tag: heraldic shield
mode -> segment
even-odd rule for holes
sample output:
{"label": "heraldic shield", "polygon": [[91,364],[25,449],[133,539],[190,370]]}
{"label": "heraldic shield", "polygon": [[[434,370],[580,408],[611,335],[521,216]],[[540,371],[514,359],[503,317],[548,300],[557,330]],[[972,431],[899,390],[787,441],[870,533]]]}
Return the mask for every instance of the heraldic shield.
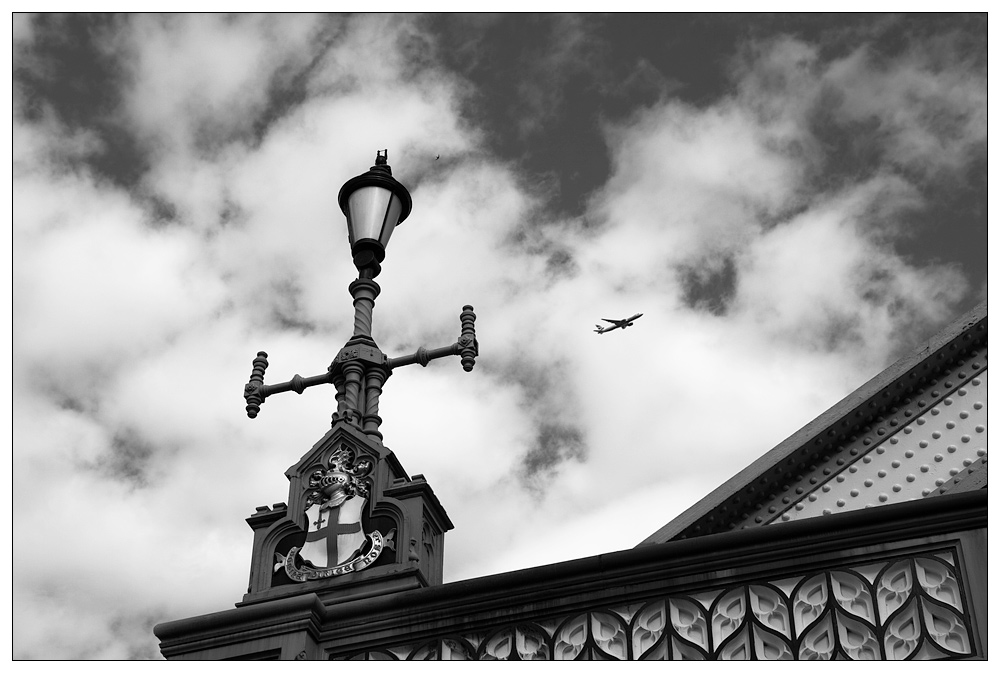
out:
{"label": "heraldic shield", "polygon": [[367,534],[363,526],[363,515],[370,496],[370,481],[367,477],[373,469],[372,461],[366,459],[355,462],[355,453],[350,447],[343,446],[330,455],[327,468],[316,470],[310,475],[305,503],[306,537],[302,548],[292,547],[287,556],[276,554],[275,572],[282,568],[293,581],[302,581],[331,577],[361,570],[375,562],[388,542],[377,529]]}

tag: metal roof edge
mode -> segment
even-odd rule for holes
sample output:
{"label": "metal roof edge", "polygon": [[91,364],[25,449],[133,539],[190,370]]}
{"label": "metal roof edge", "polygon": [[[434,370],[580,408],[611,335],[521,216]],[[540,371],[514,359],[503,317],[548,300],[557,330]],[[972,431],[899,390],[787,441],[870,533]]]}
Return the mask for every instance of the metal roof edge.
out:
{"label": "metal roof edge", "polygon": [[868,381],[812,421],[756,460],[678,516],[643,540],[638,546],[657,544],[673,540],[724,504],[729,499],[745,489],[794,454],[807,443],[850,415],[872,398],[901,379],[935,354],[944,350],[951,344],[987,320],[987,300],[982,302]]}

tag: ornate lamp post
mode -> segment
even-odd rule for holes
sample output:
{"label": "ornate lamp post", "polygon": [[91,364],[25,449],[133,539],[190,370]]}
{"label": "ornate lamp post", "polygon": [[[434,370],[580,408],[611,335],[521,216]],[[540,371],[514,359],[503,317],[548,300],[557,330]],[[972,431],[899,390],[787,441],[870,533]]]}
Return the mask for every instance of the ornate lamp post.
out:
{"label": "ornate lamp post", "polygon": [[310,377],[293,376],[290,381],[266,386],[263,381],[268,362],[266,352],[260,351],[254,361],[250,379],[244,390],[247,415],[254,419],[268,396],[292,390],[300,394],[307,388],[331,382],[336,388],[337,409],[333,416],[333,425],[342,420],[359,428],[368,436],[381,441],[379,409],[379,399],[383,385],[395,368],[416,363],[425,366],[432,360],[451,355],[459,355],[465,372],[473,369],[478,352],[473,307],[466,304],[461,313],[461,334],[456,342],[448,346],[430,350],[421,347],[414,354],[390,359],[379,349],[371,335],[373,306],[381,287],[373,280],[380,272],[387,245],[394,229],[409,216],[412,205],[410,194],[403,185],[393,178],[387,159],[387,149],[377,153],[375,164],[366,172],[347,181],[339,192],[338,203],[346,216],[353,260],[360,276],[348,286],[355,308],[354,333],[337,355],[324,374]]}

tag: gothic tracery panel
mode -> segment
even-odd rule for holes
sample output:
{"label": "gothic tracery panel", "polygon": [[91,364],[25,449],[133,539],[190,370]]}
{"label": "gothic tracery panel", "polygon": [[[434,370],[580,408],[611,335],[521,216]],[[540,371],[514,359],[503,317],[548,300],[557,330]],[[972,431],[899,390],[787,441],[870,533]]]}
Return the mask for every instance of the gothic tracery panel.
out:
{"label": "gothic tracery panel", "polygon": [[634,619],[632,627],[632,644],[633,658],[639,659],[644,657],[647,653],[663,641],[663,637],[667,629],[667,610],[665,600],[651,601]]}
{"label": "gothic tracery panel", "polygon": [[498,626],[494,631],[464,634],[353,655],[351,659],[492,660],[593,660],[604,659],[707,660],[848,660],[955,659],[975,654],[962,583],[951,552],[929,554],[817,571],[811,574],[736,585],[697,594],[668,595],[643,602],[597,608],[565,616]]}

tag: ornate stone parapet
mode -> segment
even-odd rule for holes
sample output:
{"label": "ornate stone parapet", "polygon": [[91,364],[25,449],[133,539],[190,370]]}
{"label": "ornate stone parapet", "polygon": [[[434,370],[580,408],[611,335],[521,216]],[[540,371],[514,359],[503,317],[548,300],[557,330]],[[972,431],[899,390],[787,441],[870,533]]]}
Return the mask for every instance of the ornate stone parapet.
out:
{"label": "ornate stone parapet", "polygon": [[[460,583],[447,599],[422,601],[419,609],[442,617],[422,631],[409,621],[409,636],[386,641],[375,633],[354,636],[358,641],[369,637],[378,646],[352,649],[326,646],[331,658],[349,660],[923,660],[985,658],[985,492],[941,497],[936,504],[949,512],[935,512],[928,501],[889,506],[876,514],[872,510],[797,522],[778,527],[667,544],[628,551],[468,582],[464,592]],[[492,587],[509,586],[506,594]]]}
{"label": "ornate stone parapet", "polygon": [[[654,545],[491,576],[437,585],[420,570],[425,562],[437,563],[433,547],[434,524],[439,524],[435,499],[418,474],[411,479],[398,475],[384,492],[398,503],[403,522],[420,512],[422,524],[399,526],[397,568],[375,567],[351,575],[258,591],[233,610],[159,625],[156,631],[166,658],[294,658],[304,651],[307,658],[342,660],[417,659],[713,659],[814,660],[845,659],[987,659],[987,492],[968,492],[719,535]],[[250,521],[267,545],[287,508],[262,508]],[[297,511],[302,504],[292,498],[286,511]]]}
{"label": "ornate stone parapet", "polygon": [[776,577],[704,591],[669,593],[642,601],[607,605],[566,615],[503,624],[489,630],[460,631],[430,640],[369,650],[348,657],[353,660],[806,660],[923,660],[964,658],[975,654],[967,603],[963,599],[960,573],[954,552],[946,549],[852,565],[813,570],[801,576]]}

